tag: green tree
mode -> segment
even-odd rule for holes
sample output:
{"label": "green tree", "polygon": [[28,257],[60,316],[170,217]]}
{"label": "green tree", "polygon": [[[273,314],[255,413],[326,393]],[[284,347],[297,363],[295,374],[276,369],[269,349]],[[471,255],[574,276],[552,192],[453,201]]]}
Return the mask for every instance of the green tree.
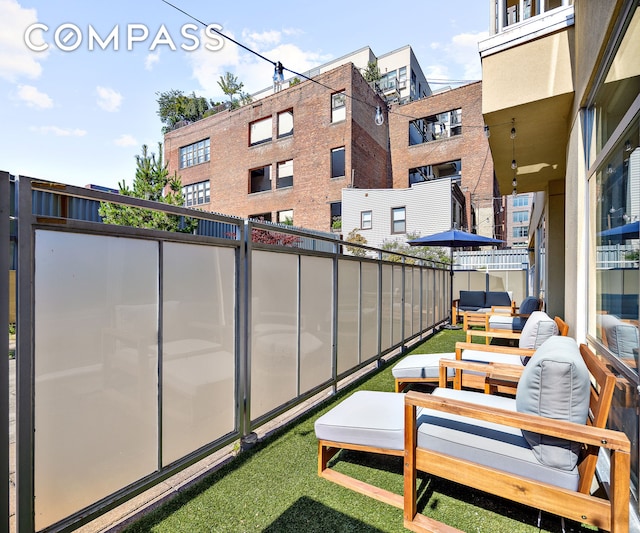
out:
{"label": "green tree", "polygon": [[[434,261],[442,263],[450,263],[450,258],[447,250],[440,247],[417,247],[411,246],[406,243],[399,240],[391,239],[385,239],[380,248],[391,254],[384,259],[394,262],[401,262],[403,257],[395,254],[402,254],[429,261]],[[406,241],[410,241],[420,237],[419,233],[410,233],[406,235]],[[415,264],[415,259],[408,258],[404,261],[410,264]]]}
{"label": "green tree", "polygon": [[238,82],[238,78],[231,73],[227,71],[224,76],[221,76],[219,81],[217,82],[224,94],[226,94],[229,98],[229,102],[230,108],[234,108],[234,102],[237,101],[233,99],[235,95],[239,95],[243,97],[242,89],[245,85],[241,82]]}
{"label": "green tree", "polygon": [[377,61],[369,61],[367,66],[363,73],[363,76],[366,81],[370,83],[380,80],[382,76],[381,75],[380,70],[378,66]]}
{"label": "green tree", "polygon": [[156,93],[158,106],[158,114],[163,125],[162,132],[166,133],[175,128],[177,124],[183,121],[194,122],[208,115],[212,107],[216,105],[215,103],[197,95],[193,91],[190,95],[186,95],[180,90],[172,89],[168,91]]}
{"label": "green tree", "polygon": [[[364,245],[368,244],[366,238],[359,233],[356,228],[350,231],[345,240],[348,242],[356,244]],[[354,256],[363,257],[367,256],[367,250],[363,248],[356,246],[347,246],[347,251]]]}
{"label": "green tree", "polygon": [[[177,174],[169,175],[167,163],[163,163],[162,143],[158,143],[158,156],[154,153],[149,154],[147,145],[142,145],[142,155],[136,155],[137,166],[132,189],[127,186],[124,180],[119,183],[120,195],[128,196],[178,206],[184,206],[181,181]],[[197,220],[157,211],[118,204],[104,202],[100,204],[99,213],[105,223],[142,228],[150,228],[176,232],[191,233],[197,228]]]}

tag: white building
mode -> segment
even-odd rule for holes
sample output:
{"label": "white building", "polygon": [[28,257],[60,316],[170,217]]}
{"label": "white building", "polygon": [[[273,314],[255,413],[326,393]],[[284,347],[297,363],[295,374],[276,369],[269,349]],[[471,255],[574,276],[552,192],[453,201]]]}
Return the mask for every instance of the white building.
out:
{"label": "white building", "polygon": [[[366,69],[369,63],[376,61],[382,77],[377,83],[377,87],[383,96],[391,103],[403,103],[428,96],[432,93],[431,89],[411,47],[407,44],[406,46],[379,56],[375,55],[369,46],[367,46],[314,68],[301,74],[307,78],[311,78],[345,64],[352,63],[363,73]],[[260,99],[273,94],[273,85],[251,95],[254,100]],[[285,71],[285,79],[282,87],[288,87],[290,82],[296,77]]]}
{"label": "white building", "polygon": [[450,229],[454,224],[457,228],[465,225],[464,216],[464,197],[458,186],[449,178],[417,183],[406,189],[365,189],[347,188],[342,190],[342,232],[345,237],[354,229],[366,239],[368,246],[381,248],[385,241],[397,240],[404,243],[410,238],[427,235]]}

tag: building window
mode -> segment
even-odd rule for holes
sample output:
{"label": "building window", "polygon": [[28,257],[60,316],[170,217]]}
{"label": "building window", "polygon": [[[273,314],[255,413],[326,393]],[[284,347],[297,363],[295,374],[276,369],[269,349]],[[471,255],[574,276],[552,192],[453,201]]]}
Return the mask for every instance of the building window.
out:
{"label": "building window", "polygon": [[188,207],[205,204],[210,202],[210,180],[200,182],[191,184],[182,187],[182,191],[185,201],[185,206]]}
{"label": "building window", "polygon": [[521,223],[528,222],[529,220],[529,215],[528,211],[514,211],[512,215],[512,219],[514,223]]}
{"label": "building window", "polygon": [[276,188],[278,189],[293,186],[293,160],[288,160],[277,164],[277,169]]}
{"label": "building window", "polygon": [[271,179],[270,175],[271,171],[271,167],[270,165],[262,167],[256,169],[250,170],[250,193],[254,193],[267,191],[271,190]]}
{"label": "building window", "polygon": [[527,207],[529,204],[529,197],[526,195],[518,195],[513,199],[512,203],[513,207]]}
{"label": "building window", "polygon": [[410,169],[409,172],[409,184],[410,186],[417,183],[445,178],[452,178],[459,186],[461,181],[461,160],[455,160],[431,165],[427,165]]}
{"label": "building window", "polygon": [[271,212],[265,212],[263,213],[253,214],[248,217],[249,218],[254,220],[270,222],[272,221],[272,216]]}
{"label": "building window", "polygon": [[288,110],[278,114],[278,138],[286,137],[293,135],[293,110]]}
{"label": "building window", "polygon": [[409,122],[409,145],[411,146],[461,135],[462,131],[462,110],[459,108],[450,111],[417,119]]}
{"label": "building window", "polygon": [[277,216],[277,222],[281,224],[293,226],[293,209],[288,209],[290,210],[286,210],[278,211]]}
{"label": "building window", "polygon": [[331,151],[331,178],[345,177],[345,150],[344,146],[339,148],[336,148]]}
{"label": "building window", "polygon": [[332,94],[331,99],[331,107],[332,113],[331,118],[331,122],[337,122],[342,121],[346,119],[346,95],[344,91],[338,93]]}
{"label": "building window", "polygon": [[528,237],[528,227],[526,226],[521,226],[517,227],[513,227],[513,237],[516,238],[523,238]]}
{"label": "building window", "polygon": [[341,227],[342,206],[341,202],[332,202],[330,205],[331,227],[334,228]]}
{"label": "building window", "polygon": [[180,148],[180,168],[185,168],[209,161],[210,159],[210,139],[208,138],[201,141]]}
{"label": "building window", "polygon": [[250,145],[252,146],[271,141],[272,137],[272,117],[268,117],[254,122],[250,124]]}
{"label": "building window", "polygon": [[361,229],[372,229],[372,211],[368,210],[370,211],[362,211],[361,214]]}
{"label": "building window", "polygon": [[391,227],[392,233],[397,234],[402,233],[406,233],[406,208],[404,207],[391,208]]}

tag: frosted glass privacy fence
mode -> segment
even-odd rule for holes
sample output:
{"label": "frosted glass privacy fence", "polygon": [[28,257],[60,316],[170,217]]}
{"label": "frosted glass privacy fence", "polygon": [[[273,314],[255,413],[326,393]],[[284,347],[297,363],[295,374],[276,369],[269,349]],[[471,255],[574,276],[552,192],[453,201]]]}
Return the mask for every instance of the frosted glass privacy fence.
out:
{"label": "frosted glass privacy fence", "polygon": [[[17,449],[17,519],[19,531],[69,531],[215,451],[250,434],[255,429],[323,391],[334,392],[356,371],[374,369],[383,356],[398,353],[449,318],[449,274],[445,265],[424,264],[401,256],[401,263],[385,261],[382,251],[367,250],[378,258],[344,255],[341,242],[332,237],[254,222],[20,177],[17,181],[18,252]],[[159,209],[183,223],[187,217],[198,219],[197,229],[192,234],[103,224],[96,214],[100,200],[137,208]],[[0,179],[0,232],[3,262],[8,256],[8,174]],[[0,378],[7,383],[7,339],[2,344]],[[7,447],[4,441],[0,448],[7,466]],[[0,288],[5,295],[8,281],[4,275]],[[2,417],[7,417],[8,406],[2,403]]]}

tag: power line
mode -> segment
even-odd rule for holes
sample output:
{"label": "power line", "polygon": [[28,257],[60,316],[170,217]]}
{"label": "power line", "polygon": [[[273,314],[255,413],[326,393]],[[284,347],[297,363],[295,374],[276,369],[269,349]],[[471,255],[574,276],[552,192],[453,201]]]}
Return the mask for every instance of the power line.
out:
{"label": "power line", "polygon": [[[276,66],[277,62],[268,58],[238,41],[217,30],[214,26],[210,26],[210,29],[223,38],[226,39],[252,54],[269,63]],[[282,68],[294,75],[315,83],[334,93],[339,91],[313,78],[312,78],[288,68],[283,65]],[[164,3],[185,15],[203,26],[208,27],[206,23],[180,8],[167,0],[162,0]],[[450,83],[470,83],[480,80],[443,80],[433,79],[427,83],[441,84]],[[387,113],[408,118],[412,120],[418,120],[425,117],[416,117],[396,111],[391,111],[387,104]],[[344,92],[344,96],[375,109],[377,106],[359,99]],[[462,125],[468,128],[480,127],[485,128],[484,124],[480,126],[470,125]]]}

